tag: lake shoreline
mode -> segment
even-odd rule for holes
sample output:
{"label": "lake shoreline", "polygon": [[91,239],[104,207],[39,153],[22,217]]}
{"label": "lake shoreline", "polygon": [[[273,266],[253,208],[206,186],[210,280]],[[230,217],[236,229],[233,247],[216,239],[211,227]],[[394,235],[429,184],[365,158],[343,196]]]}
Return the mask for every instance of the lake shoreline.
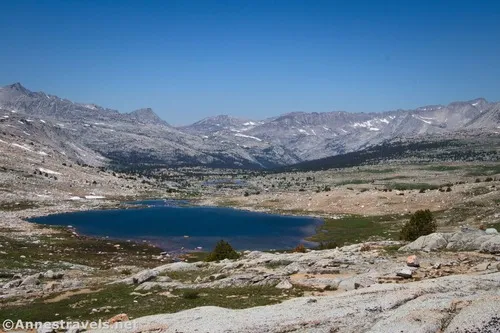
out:
{"label": "lake shoreline", "polygon": [[[319,244],[307,239],[316,234],[318,229],[324,222],[320,217],[307,215],[287,214],[280,212],[274,212],[243,209],[232,207],[212,205],[204,205],[203,200],[189,200],[173,198],[158,199],[154,198],[142,198],[136,201],[118,201],[100,200],[91,206],[73,205],[64,209],[36,209],[20,214],[26,223],[30,224],[36,228],[41,223],[32,219],[45,218],[51,215],[62,215],[70,213],[100,212],[134,210],[153,209],[174,207],[181,208],[205,208],[209,211],[230,209],[229,214],[240,214],[245,212],[251,214],[259,214],[258,218],[271,219],[278,219],[273,225],[278,221],[282,229],[285,223],[281,218],[294,218],[310,219],[309,224],[297,221],[290,222],[290,230],[285,224],[285,228],[290,235],[297,232],[298,228],[307,234],[292,244],[286,240],[289,236],[281,237],[281,230],[278,234],[280,242],[288,242],[287,246],[276,246],[256,245],[251,239],[256,238],[263,244],[274,241],[264,235],[261,237],[253,233],[233,234],[229,233],[228,236],[216,236],[217,239],[221,238],[230,240],[236,238],[233,243],[243,242],[241,246],[235,245],[240,251],[249,250],[282,251],[289,250],[302,243],[308,247],[314,247]],[[139,237],[135,235],[118,236],[106,233],[100,236],[82,230],[72,222],[59,223],[59,228],[71,226],[76,233],[92,238],[103,240],[132,241],[138,243],[150,243],[170,254],[177,255],[196,252],[205,252],[213,246],[212,241],[207,244],[207,240],[214,236],[190,235],[184,236],[184,240],[179,236],[163,236],[158,238],[145,235]],[[201,242],[199,246],[193,247],[176,246],[175,244],[193,244],[198,238]],[[242,215],[237,219],[254,219],[254,216]],[[54,224],[42,222],[45,228],[50,228]],[[251,224],[242,222],[243,228]],[[253,245],[242,245],[249,242]],[[168,243],[164,242],[169,239]]]}

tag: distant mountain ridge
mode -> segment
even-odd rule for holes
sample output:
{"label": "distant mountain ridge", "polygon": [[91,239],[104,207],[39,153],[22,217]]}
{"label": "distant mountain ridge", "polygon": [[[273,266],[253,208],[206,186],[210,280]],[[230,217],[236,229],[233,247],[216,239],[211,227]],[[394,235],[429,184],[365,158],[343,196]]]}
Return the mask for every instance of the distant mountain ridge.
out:
{"label": "distant mountain ridge", "polygon": [[10,108],[16,111],[28,113],[34,115],[47,116],[63,120],[75,120],[86,117],[99,119],[100,118],[116,118],[117,120],[134,121],[149,123],[158,123],[168,124],[155,114],[152,109],[148,108],[136,110],[129,113],[120,113],[119,111],[102,107],[95,104],[90,104],[76,103],[69,100],[60,98],[56,96],[47,94],[43,92],[33,92],[18,83],[17,83],[0,88],[0,105],[4,108]]}
{"label": "distant mountain ridge", "polygon": [[[43,131],[56,130],[79,146],[87,148],[118,164],[157,164],[170,166],[197,165],[226,167],[269,168],[288,165],[356,151],[398,138],[415,138],[433,136],[449,137],[465,133],[497,133],[500,127],[500,103],[491,103],[482,98],[443,105],[429,105],[410,110],[400,110],[376,113],[352,113],[341,111],[318,113],[294,112],[261,120],[242,119],[224,115],[206,118],[188,126],[174,127],[162,120],[150,107],[125,113],[92,104],[77,103],[41,92],[33,92],[18,83],[0,88],[0,119],[4,119],[0,127],[12,132],[12,127],[20,129],[22,121],[11,123],[16,118],[36,118],[46,122],[47,126]],[[24,127],[21,132],[30,133]]]}

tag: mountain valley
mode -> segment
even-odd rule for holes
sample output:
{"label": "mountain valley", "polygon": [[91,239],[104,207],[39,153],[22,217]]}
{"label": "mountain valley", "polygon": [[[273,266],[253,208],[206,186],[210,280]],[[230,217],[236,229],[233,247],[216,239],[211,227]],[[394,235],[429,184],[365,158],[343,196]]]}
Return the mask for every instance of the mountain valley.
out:
{"label": "mountain valley", "polygon": [[359,113],[337,112],[313,113],[295,112],[261,120],[240,119],[224,115],[207,118],[188,126],[173,127],[159,117],[149,108],[123,113],[91,104],[77,103],[41,92],[33,92],[17,83],[0,88],[0,129],[4,132],[22,137],[26,140],[44,142],[60,153],[65,153],[86,164],[97,165],[112,164],[118,166],[123,165],[152,166],[159,165],[171,167],[184,166],[199,166],[233,168],[270,169],[363,150],[377,145],[394,142],[418,142],[424,140],[433,140],[437,141],[482,136],[496,136],[500,126],[500,103],[492,103],[480,98],[470,101],[422,107],[412,110],[403,110],[375,113]]}

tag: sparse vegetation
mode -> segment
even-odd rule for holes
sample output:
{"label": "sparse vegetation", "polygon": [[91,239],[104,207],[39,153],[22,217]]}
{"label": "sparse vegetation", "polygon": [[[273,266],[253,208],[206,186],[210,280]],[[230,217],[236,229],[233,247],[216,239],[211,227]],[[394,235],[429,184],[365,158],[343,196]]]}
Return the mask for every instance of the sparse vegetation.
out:
{"label": "sparse vegetation", "polygon": [[23,200],[25,201],[10,202],[6,202],[0,203],[0,211],[17,211],[39,207],[39,203],[33,201],[29,201]]}
{"label": "sparse vegetation", "polygon": [[317,227],[317,233],[306,240],[322,243],[334,242],[340,246],[356,243],[367,240],[384,239],[397,239],[400,227],[400,221],[406,217],[398,214],[392,215],[369,216],[353,215],[346,215],[336,218],[325,218],[323,223]]}
{"label": "sparse vegetation", "polygon": [[336,183],[336,186],[350,185],[353,184],[366,184],[371,182],[370,180],[358,179],[350,179],[352,180],[347,180],[339,182]]}
{"label": "sparse vegetation", "polygon": [[326,242],[320,242],[317,248],[318,250],[333,249],[337,248],[338,246],[337,242],[333,241],[328,241]]}
{"label": "sparse vegetation", "polygon": [[467,176],[484,176],[495,175],[500,174],[500,164],[496,163],[494,164],[486,165],[474,166],[469,168],[470,171],[465,175]]}
{"label": "sparse vegetation", "polygon": [[432,184],[424,183],[394,183],[387,186],[387,187],[394,190],[404,191],[405,190],[434,190],[438,189],[440,186]]}
{"label": "sparse vegetation", "polygon": [[446,172],[460,170],[464,168],[461,166],[440,165],[432,165],[430,166],[424,167],[423,170],[433,171],[442,172]]}
{"label": "sparse vegetation", "polygon": [[[124,265],[131,264],[146,268],[158,265],[158,260],[151,259],[153,255],[158,255],[163,250],[145,243],[137,243],[121,241],[115,241],[111,244],[108,240],[85,237],[76,237],[64,228],[51,228],[59,231],[51,235],[37,236],[36,243],[33,238],[27,247],[26,240],[0,236],[0,241],[4,253],[0,258],[1,271],[9,269],[19,272],[26,270],[48,268],[43,262],[50,261],[55,268],[59,267],[61,262],[68,262],[100,268],[104,270],[117,264]],[[117,243],[120,247],[114,247]]]}
{"label": "sparse vegetation", "polygon": [[[29,307],[1,301],[0,318],[14,318],[26,321],[55,321],[61,318],[76,320],[106,320],[119,313],[127,313],[130,318],[162,313],[171,313],[201,306],[217,306],[235,309],[240,309],[278,303],[289,298],[303,296],[304,289],[295,288],[283,295],[282,291],[271,286],[267,287],[253,287],[205,289],[183,289],[175,290],[170,293],[166,290],[156,289],[145,297],[133,292],[135,287],[121,284],[117,284],[100,289],[94,289],[87,293],[71,296],[56,302],[47,303],[45,299],[38,299],[31,303]],[[93,313],[92,309],[99,308],[107,305],[112,309],[110,313],[102,312]],[[164,295],[169,294],[173,297],[168,297]]]}
{"label": "sparse vegetation", "polygon": [[186,283],[191,283],[195,281],[199,276],[201,279],[208,278],[212,275],[218,273],[218,270],[210,269],[203,269],[201,270],[195,270],[179,271],[175,271],[166,273],[166,275],[174,280]]}

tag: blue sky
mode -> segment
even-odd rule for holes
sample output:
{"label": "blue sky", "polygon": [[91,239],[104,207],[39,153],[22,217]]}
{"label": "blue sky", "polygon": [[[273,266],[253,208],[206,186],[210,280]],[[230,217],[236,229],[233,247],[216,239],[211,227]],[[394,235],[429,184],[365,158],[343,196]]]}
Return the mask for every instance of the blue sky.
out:
{"label": "blue sky", "polygon": [[43,91],[79,102],[91,102],[125,112],[144,107],[151,107],[164,119],[176,125],[187,124],[211,115],[224,114],[256,119],[294,111],[323,112],[337,110],[360,112],[382,111],[484,97],[490,100],[500,100],[500,2],[496,1],[292,1],[188,1],[27,1],[0,1],[1,48],[0,53],[0,86],[20,81],[30,90]]}

